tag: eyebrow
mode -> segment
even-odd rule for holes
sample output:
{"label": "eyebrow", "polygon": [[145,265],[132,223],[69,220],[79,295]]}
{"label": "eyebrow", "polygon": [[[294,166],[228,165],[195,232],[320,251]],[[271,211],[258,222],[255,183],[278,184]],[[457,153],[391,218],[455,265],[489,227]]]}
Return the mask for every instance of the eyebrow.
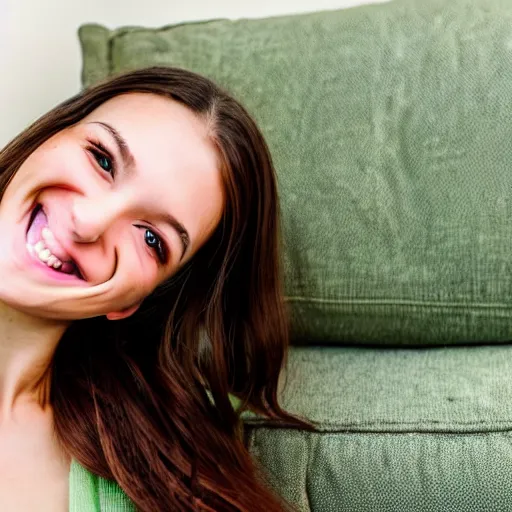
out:
{"label": "eyebrow", "polygon": [[[97,124],[104,128],[113,138],[120,153],[122,158],[124,168],[134,171],[135,167],[134,165],[135,159],[132,154],[126,141],[118,131],[111,125],[107,123],[99,121],[96,121],[92,124]],[[190,244],[190,237],[188,232],[182,223],[177,220],[174,216],[168,213],[164,213],[161,217],[164,222],[165,222],[178,233],[182,247],[182,253],[180,259],[181,262]]]}
{"label": "eyebrow", "polygon": [[173,228],[178,234],[181,242],[182,248],[182,253],[180,259],[181,262],[190,244],[190,238],[188,233],[183,224],[176,219],[173,215],[166,213],[162,215],[163,220]]}
{"label": "eyebrow", "polygon": [[124,167],[127,168],[132,169],[135,163],[135,159],[132,154],[126,141],[121,135],[114,127],[109,124],[100,121],[96,121],[91,124],[97,124],[104,128],[112,137],[116,143],[118,149],[121,155]]}

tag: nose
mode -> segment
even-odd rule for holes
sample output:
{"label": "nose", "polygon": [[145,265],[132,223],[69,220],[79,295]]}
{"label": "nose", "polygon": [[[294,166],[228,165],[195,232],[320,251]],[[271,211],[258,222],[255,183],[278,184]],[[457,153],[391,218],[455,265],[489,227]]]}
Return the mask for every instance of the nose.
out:
{"label": "nose", "polygon": [[94,199],[82,198],[78,198],[75,200],[71,210],[71,234],[74,241],[78,243],[92,243],[97,241],[121,214],[124,207],[120,201],[113,197],[105,198],[98,198]]}

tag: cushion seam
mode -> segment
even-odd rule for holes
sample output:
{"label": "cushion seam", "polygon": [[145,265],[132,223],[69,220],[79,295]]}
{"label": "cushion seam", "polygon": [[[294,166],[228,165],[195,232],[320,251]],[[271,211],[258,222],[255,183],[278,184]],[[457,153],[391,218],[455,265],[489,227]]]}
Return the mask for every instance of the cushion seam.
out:
{"label": "cushion seam", "polygon": [[121,27],[111,33],[110,40],[121,38],[128,34],[129,35],[144,32],[152,34],[168,31],[181,27],[185,27],[191,25],[202,25],[222,21],[234,21],[228,18],[214,18],[210,19],[197,21],[186,21],[179,23],[165,25],[161,27],[154,27],[135,26],[137,25]]}
{"label": "cushion seam", "polygon": [[[302,434],[323,435],[330,435],[334,434],[345,435],[357,434],[376,435],[426,435],[432,435],[437,436],[441,435],[452,436],[462,436],[489,434],[508,433],[512,434],[512,424],[503,429],[490,429],[462,431],[444,430],[385,430],[360,430],[354,429],[350,430],[333,428],[329,429],[322,429],[312,432],[301,430],[296,431]],[[261,429],[270,428],[273,430],[279,430],[286,432],[295,431],[294,429],[284,428],[275,429],[268,425],[247,425],[248,428],[253,431]]]}
{"label": "cushion seam", "polygon": [[[387,426],[398,426],[422,428],[424,429],[430,427],[439,429],[439,424],[445,424],[456,425],[460,427],[476,427],[485,428],[488,424],[487,431],[502,431],[502,429],[495,429],[494,426],[502,424],[508,426],[507,430],[512,430],[512,420],[496,420],[489,424],[483,421],[479,422],[464,422],[452,421],[446,422],[439,420],[425,420],[413,422],[395,421],[367,423],[344,423],[316,422],[311,420],[322,433],[328,429],[334,429],[339,430],[354,429],[358,431],[369,432],[369,428],[384,428]],[[246,420],[245,423],[248,427],[255,428],[259,427],[288,430],[289,428],[273,424],[264,420],[260,421],[254,420]],[[401,431],[391,430],[389,432],[399,433]]]}
{"label": "cushion seam", "polygon": [[458,303],[454,302],[437,302],[419,301],[404,299],[405,300],[395,299],[384,299],[380,300],[368,299],[355,299],[351,298],[343,299],[328,299],[316,297],[286,296],[284,301],[291,302],[296,302],[317,304],[348,305],[352,306],[357,305],[382,306],[397,305],[415,307],[435,307],[440,308],[444,307],[457,309],[462,308],[466,309],[470,308],[483,309],[494,309],[498,308],[506,310],[512,310],[512,305],[495,303],[474,303],[462,302]]}

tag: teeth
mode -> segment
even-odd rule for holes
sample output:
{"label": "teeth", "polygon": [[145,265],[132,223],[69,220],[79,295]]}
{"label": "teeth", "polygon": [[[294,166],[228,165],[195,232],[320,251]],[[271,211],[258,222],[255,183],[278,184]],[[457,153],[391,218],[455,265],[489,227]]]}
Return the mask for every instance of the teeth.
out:
{"label": "teeth", "polygon": [[36,253],[39,253],[45,249],[46,249],[46,247],[43,241],[41,240],[34,245],[34,250],[35,248]]}
{"label": "teeth", "polygon": [[51,253],[49,249],[44,249],[38,253],[39,259],[47,263],[51,255]]}
{"label": "teeth", "polygon": [[63,265],[62,261],[52,254],[50,250],[46,247],[45,243],[41,240],[33,246],[31,244],[27,244],[27,249],[30,254],[35,254],[40,260],[44,262],[49,266],[58,269]]}
{"label": "teeth", "polygon": [[41,234],[45,242],[47,242],[48,245],[52,245],[52,243],[55,243],[55,238],[52,232],[46,227],[44,227],[41,232]]}
{"label": "teeth", "polygon": [[57,261],[57,257],[52,254],[49,258],[47,262],[48,266],[52,266],[53,267]]}

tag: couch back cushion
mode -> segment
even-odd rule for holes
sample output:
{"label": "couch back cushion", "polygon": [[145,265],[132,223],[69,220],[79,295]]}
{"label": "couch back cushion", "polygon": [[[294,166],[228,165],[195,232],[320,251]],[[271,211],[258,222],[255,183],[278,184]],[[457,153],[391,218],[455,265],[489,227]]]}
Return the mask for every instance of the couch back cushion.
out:
{"label": "couch back cushion", "polygon": [[158,28],[127,27],[112,30],[96,25],[81,26],[79,33],[83,52],[83,83],[86,87],[119,72],[152,65],[178,66],[206,75],[230,91],[253,114],[269,143],[277,170],[283,214],[287,300],[291,306],[293,341],[305,343],[404,344],[409,345],[508,341],[512,333],[512,4],[503,0],[405,0],[344,10],[248,20],[217,20]]}

